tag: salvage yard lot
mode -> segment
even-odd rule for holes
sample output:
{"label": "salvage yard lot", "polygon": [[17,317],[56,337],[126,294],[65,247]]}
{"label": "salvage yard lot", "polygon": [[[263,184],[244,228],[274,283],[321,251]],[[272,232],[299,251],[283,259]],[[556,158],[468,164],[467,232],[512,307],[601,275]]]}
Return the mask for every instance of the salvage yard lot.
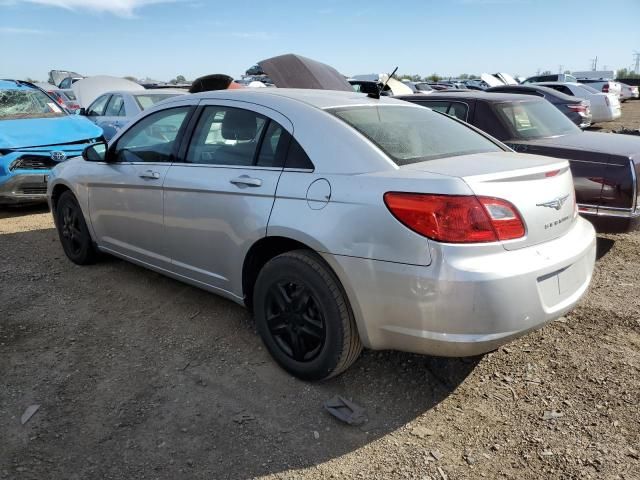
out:
{"label": "salvage yard lot", "polygon": [[[527,479],[552,478],[640,479],[640,233],[599,236],[599,258],[590,291],[577,309],[567,316],[491,354],[471,359],[441,359],[395,352],[366,352],[346,374],[318,384],[301,383],[278,368],[264,349],[247,311],[228,301],[109,256],[92,267],[76,267],[65,258],[47,208],[0,209],[0,378],[0,479],[87,478],[308,478]],[[365,407],[370,421],[359,427],[345,426],[322,410],[322,403],[338,393]],[[640,101],[623,103],[622,127],[640,128]],[[22,426],[20,417],[28,406],[41,405],[33,417]]]}

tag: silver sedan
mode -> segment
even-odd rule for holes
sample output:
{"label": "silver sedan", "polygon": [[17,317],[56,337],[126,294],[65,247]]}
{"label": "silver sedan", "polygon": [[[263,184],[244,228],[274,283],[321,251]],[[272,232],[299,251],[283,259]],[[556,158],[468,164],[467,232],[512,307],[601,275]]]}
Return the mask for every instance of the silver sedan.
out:
{"label": "silver sedan", "polygon": [[307,90],[265,89],[258,91],[220,91],[172,98],[143,113],[108,143],[88,148],[82,157],[61,163],[52,173],[47,194],[65,254],[77,265],[95,262],[98,252],[109,253],[228,298],[251,309],[266,347],[281,366],[299,378],[319,380],[339,374],[354,362],[363,348],[391,349],[445,356],[475,355],[491,350],[568,312],[587,291],[594,265],[596,248],[593,226],[577,215],[571,174],[566,160],[518,154],[467,125],[436,112],[393,99],[374,99],[358,93]]}

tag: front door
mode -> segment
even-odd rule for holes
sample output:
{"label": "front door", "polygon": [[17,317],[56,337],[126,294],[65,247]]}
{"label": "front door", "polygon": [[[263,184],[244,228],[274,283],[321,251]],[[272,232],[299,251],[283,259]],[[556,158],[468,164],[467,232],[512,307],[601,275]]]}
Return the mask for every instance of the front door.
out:
{"label": "front door", "polygon": [[174,272],[236,297],[242,294],[241,278],[243,261],[248,250],[253,243],[266,235],[266,230],[290,137],[286,134],[283,125],[292,126],[286,118],[274,111],[251,104],[220,100],[214,105],[203,105],[183,162],[171,165],[164,184],[166,237]]}
{"label": "front door", "polygon": [[96,171],[88,179],[90,216],[97,243],[103,248],[150,265],[169,268],[170,262],[163,237],[163,201],[162,186],[179,141],[181,128],[190,111],[190,107],[183,106],[163,110],[146,116],[123,134],[109,150],[107,163],[94,164]]}

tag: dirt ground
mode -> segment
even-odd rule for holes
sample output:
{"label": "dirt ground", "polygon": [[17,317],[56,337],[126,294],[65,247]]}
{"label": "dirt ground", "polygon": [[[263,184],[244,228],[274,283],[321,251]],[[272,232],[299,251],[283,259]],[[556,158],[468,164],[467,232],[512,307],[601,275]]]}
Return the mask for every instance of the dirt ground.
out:
{"label": "dirt ground", "polygon": [[631,130],[640,130],[640,100],[636,99],[632,100],[627,100],[621,104],[622,116],[618,119],[616,121],[603,123],[594,125],[590,130],[608,132],[621,130],[623,128]]}
{"label": "dirt ground", "polygon": [[[327,382],[312,384],[299,381],[282,372],[267,355],[245,309],[221,298],[108,256],[92,267],[76,267],[64,257],[49,213],[41,207],[0,210],[0,479],[328,479],[576,479],[640,479],[640,233],[599,237],[599,255],[592,286],[584,301],[570,315],[491,354],[471,359],[443,359],[393,352],[366,352],[348,372]],[[322,403],[338,393],[365,407],[370,421],[358,428],[342,424],[322,410]],[[23,426],[21,416],[31,404],[41,407]],[[640,101],[623,105],[627,117],[632,108],[640,120]]]}

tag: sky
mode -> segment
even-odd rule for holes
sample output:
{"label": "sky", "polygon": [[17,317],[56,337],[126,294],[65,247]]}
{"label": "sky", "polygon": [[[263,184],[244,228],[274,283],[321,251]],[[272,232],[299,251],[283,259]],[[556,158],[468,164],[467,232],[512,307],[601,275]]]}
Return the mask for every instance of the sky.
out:
{"label": "sky", "polygon": [[259,60],[286,53],[296,53],[330,64],[346,75],[389,72],[398,66],[398,73],[428,75],[435,73],[446,76],[502,71],[527,77],[539,71],[590,70],[592,58],[598,57],[598,70],[632,67],[634,50],[640,52],[640,0],[450,0],[394,1],[362,0],[223,0],[0,0],[0,78],[30,78],[45,81],[50,69],[68,69],[87,75],[101,74],[169,80],[180,74],[190,80],[209,73],[224,73],[237,77]]}

